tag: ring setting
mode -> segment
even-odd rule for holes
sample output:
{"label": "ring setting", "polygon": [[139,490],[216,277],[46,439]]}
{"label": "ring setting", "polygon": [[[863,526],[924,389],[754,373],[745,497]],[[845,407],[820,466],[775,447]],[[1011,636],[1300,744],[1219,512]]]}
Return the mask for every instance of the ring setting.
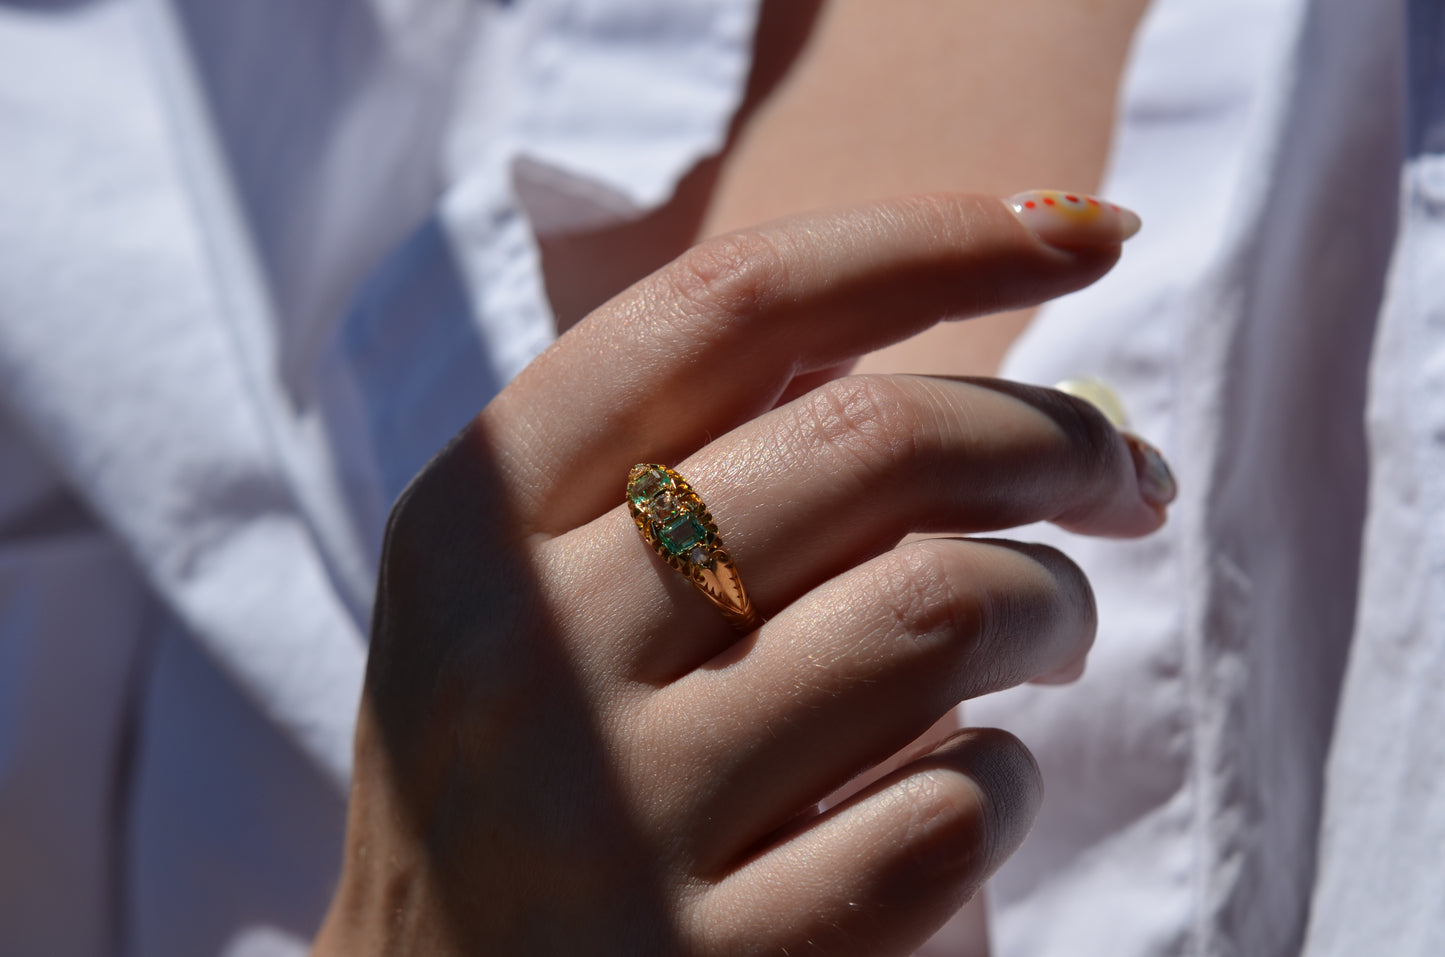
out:
{"label": "ring setting", "polygon": [[642,537],[664,561],[686,577],[740,630],[750,631],[760,623],[731,557],[723,545],[717,525],[704,503],[682,476],[667,466],[644,463],[633,467],[628,476],[626,497],[629,511]]}

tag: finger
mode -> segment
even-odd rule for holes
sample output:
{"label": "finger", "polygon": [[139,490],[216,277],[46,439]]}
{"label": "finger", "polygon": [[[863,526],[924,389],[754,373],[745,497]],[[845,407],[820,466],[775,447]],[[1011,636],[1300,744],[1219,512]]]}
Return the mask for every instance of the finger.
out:
{"label": "finger", "polygon": [[703,869],[725,862],[862,771],[908,745],[961,700],[1015,685],[1056,670],[1088,651],[1097,621],[1092,594],[1082,572],[1058,551],[1040,546],[966,540],[932,540],[907,544],[823,586],[773,619],[748,643],[660,690],[648,704],[641,747],[672,756],[653,785],[686,796],[686,816],[715,823],[696,837],[696,858]]}
{"label": "finger", "polygon": [[674,461],[772,406],[795,376],[837,365],[948,317],[963,317],[1030,305],[1086,285],[1113,265],[1125,227],[1084,233],[1095,245],[1066,247],[1045,242],[1004,203],[993,197],[941,194],[795,217],[709,240],[599,309],[529,367],[481,416],[478,425],[504,458],[504,472],[516,479],[518,500],[538,531],[560,532],[602,513],[616,497],[616,476],[638,461]]}
{"label": "finger", "polygon": [[777,402],[778,405],[783,405],[807,394],[827,383],[850,373],[857,363],[851,360],[824,369],[808,372],[794,377],[789,383]]}
{"label": "finger", "polygon": [[[825,385],[811,396],[752,421],[683,463],[680,469],[707,503],[757,608],[767,618],[828,578],[883,552],[912,532],[975,533],[1051,519],[1083,532],[1120,535],[1150,532],[1162,521],[1163,507],[1145,498],[1129,443],[1092,405],[1059,392],[987,380],[957,381],[915,377],[851,377]],[[543,554],[566,572],[568,593],[590,596],[574,613],[619,623],[610,653],[627,674],[649,681],[667,681],[717,653],[732,637],[715,610],[641,544],[629,517],[621,510],[544,546]]]}
{"label": "finger", "polygon": [[1032,681],[1038,684],[1068,684],[1079,680],[1085,672],[1087,661],[1086,656],[1081,656],[1074,661],[1053,672],[1035,677]]}
{"label": "finger", "polygon": [[723,935],[715,953],[819,953],[872,956],[911,953],[956,911],[1021,843],[1037,813],[1043,792],[1036,764],[1022,744],[1002,731],[968,730],[953,737],[932,754],[895,773],[809,825],[801,832],[760,854],[702,896],[691,915],[696,924]]}

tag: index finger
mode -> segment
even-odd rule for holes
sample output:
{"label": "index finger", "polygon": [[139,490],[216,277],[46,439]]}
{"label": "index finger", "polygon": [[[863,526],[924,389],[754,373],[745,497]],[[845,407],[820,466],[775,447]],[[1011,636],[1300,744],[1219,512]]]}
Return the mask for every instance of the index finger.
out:
{"label": "index finger", "polygon": [[885,201],[850,209],[796,216],[706,241],[605,305],[540,356],[476,420],[505,475],[520,479],[511,490],[525,527],[555,534],[595,517],[616,503],[622,475],[637,461],[675,461],[771,407],[796,375],[837,366],[946,318],[963,318],[1035,304],[1091,283],[1113,266],[1121,242],[1138,227],[1133,215],[1088,197],[1042,194],[1032,210],[988,196],[946,194]]}

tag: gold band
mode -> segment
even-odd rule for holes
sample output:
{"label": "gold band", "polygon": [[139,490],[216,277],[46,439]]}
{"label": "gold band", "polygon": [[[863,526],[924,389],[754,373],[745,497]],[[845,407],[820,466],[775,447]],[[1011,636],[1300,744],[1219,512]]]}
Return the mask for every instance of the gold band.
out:
{"label": "gold band", "polygon": [[655,464],[640,464],[633,467],[628,477],[626,497],[630,513],[644,540],[670,565],[685,576],[741,631],[752,631],[760,623],[732,559],[723,546],[716,524],[706,506],[683,477],[669,467]]}

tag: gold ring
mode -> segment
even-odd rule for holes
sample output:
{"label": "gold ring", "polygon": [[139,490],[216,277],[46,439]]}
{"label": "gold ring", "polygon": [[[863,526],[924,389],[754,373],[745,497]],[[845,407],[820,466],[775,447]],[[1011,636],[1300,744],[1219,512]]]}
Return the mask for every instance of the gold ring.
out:
{"label": "gold ring", "polygon": [[655,464],[639,464],[632,468],[628,477],[626,497],[630,513],[643,538],[663,560],[686,577],[741,631],[752,631],[760,623],[732,559],[724,547],[716,524],[706,506],[684,478],[671,468]]}

